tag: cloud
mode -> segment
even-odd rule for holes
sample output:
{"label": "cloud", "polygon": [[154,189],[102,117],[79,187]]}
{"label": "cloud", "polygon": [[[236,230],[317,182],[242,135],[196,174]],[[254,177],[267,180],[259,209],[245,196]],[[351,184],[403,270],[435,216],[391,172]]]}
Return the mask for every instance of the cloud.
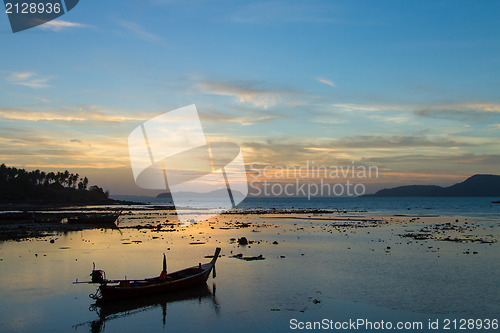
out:
{"label": "cloud", "polygon": [[385,114],[381,115],[375,115],[377,114],[367,116],[367,118],[371,119],[375,121],[388,123],[395,124],[395,123],[402,124],[409,124],[412,120],[414,121],[413,117],[409,114],[403,113],[402,114],[390,115]]}
{"label": "cloud", "polygon": [[278,100],[290,94],[292,92],[283,90],[261,89],[255,87],[256,83],[246,82],[239,82],[225,83],[209,81],[202,81],[197,84],[196,88],[202,92],[207,94],[223,96],[228,96],[236,98],[241,103],[249,104],[266,109],[277,104]]}
{"label": "cloud", "polygon": [[245,154],[245,160],[250,162],[257,162],[265,164],[271,164],[275,165],[300,163],[302,161],[306,161],[315,155],[313,152],[306,149],[308,143],[302,142],[295,142],[280,140],[268,140],[264,141],[248,141],[241,144]]}
{"label": "cloud", "polygon": [[435,106],[425,108],[421,108],[414,111],[415,115],[423,117],[452,120],[469,122],[474,121],[479,121],[492,118],[493,117],[500,117],[500,104],[490,103],[465,103],[463,104],[454,104]]}
{"label": "cloud", "polygon": [[239,105],[225,105],[227,111],[219,111],[221,106],[216,109],[204,108],[205,111],[199,115],[203,121],[216,122],[222,122],[240,124],[238,125],[246,126],[264,123],[279,120],[290,119],[290,115],[285,115],[277,110],[256,109],[255,107],[242,105],[238,104]]}
{"label": "cloud", "polygon": [[120,137],[116,137],[112,135],[98,135],[88,136],[86,140],[86,144],[76,144],[72,138],[73,133],[63,128],[57,131],[40,129],[32,130],[19,129],[10,127],[10,130],[0,130],[0,154],[3,158],[3,162],[12,165],[34,166],[39,167],[45,166],[64,167],[75,166],[82,167],[109,168],[129,166],[128,150],[126,140]]}
{"label": "cloud", "polygon": [[25,80],[30,78],[35,75],[34,73],[30,72],[16,72],[18,73],[13,73],[8,76],[9,79],[14,80]]}
{"label": "cloud", "polygon": [[151,114],[130,110],[110,110],[97,106],[91,105],[78,108],[62,108],[54,110],[48,109],[45,105],[43,110],[28,110],[4,108],[0,108],[0,133],[0,153],[5,163],[12,165],[58,167],[87,167],[98,168],[131,167],[128,155],[127,137],[130,131],[137,123],[151,118]]}
{"label": "cloud", "polygon": [[445,163],[456,164],[468,164],[476,166],[480,165],[482,166],[486,165],[495,166],[500,164],[500,154],[486,154],[464,153],[451,153],[445,154],[439,153],[441,154],[407,154],[391,156],[374,157],[370,158],[370,162],[381,163],[402,163],[409,164],[407,163],[423,164],[436,163],[441,164]]}
{"label": "cloud", "polygon": [[260,116],[256,115],[242,116],[234,116],[219,112],[213,112],[209,113],[204,113],[202,118],[210,121],[235,123],[239,124],[243,126],[254,125],[254,124],[266,122],[274,120],[280,119],[280,117],[272,115],[264,115]]}
{"label": "cloud", "polygon": [[[257,170],[262,170],[266,165],[277,166],[293,166],[298,167],[307,165],[322,166],[331,166],[352,165],[353,162],[359,165],[376,165],[385,181],[400,183],[414,183],[418,179],[428,178],[443,181],[444,177],[470,176],[476,173],[495,173],[500,162],[500,155],[493,153],[478,153],[459,151],[447,145],[452,144],[466,146],[484,146],[479,144],[470,145],[445,137],[389,136],[367,136],[363,137],[351,137],[334,140],[328,139],[319,140],[291,138],[285,139],[242,142],[241,146],[243,150],[248,171],[258,174]],[[490,140],[490,144],[495,144],[495,140]]]}
{"label": "cloud", "polygon": [[94,106],[90,106],[74,111],[67,110],[65,109],[58,112],[52,111],[39,111],[15,109],[4,108],[0,108],[0,118],[11,120],[34,121],[32,122],[43,121],[54,121],[77,122],[97,122],[101,123],[116,122],[141,121],[149,119],[152,116],[148,114],[133,114],[135,115],[120,114],[115,111],[111,111],[99,108]]}
{"label": "cloud", "polygon": [[361,112],[382,111],[398,111],[403,110],[406,108],[400,106],[384,105],[372,105],[356,104],[344,103],[341,103],[337,104],[331,104],[331,107],[338,110],[342,111],[351,112]]}
{"label": "cloud", "polygon": [[245,160],[249,163],[255,162],[272,165],[303,165],[309,161],[314,164],[319,165],[330,165],[351,164],[352,161],[360,161],[364,156],[367,151],[361,150],[349,149],[337,143],[337,141],[329,139],[317,139],[295,137],[291,138],[281,138],[266,140],[243,141],[239,143],[244,152]]}
{"label": "cloud", "polygon": [[153,33],[149,32],[143,27],[135,22],[124,20],[119,20],[118,22],[119,24],[130,32],[131,32],[137,37],[143,40],[153,42],[159,42],[163,40],[160,36]]}
{"label": "cloud", "polygon": [[464,142],[459,142],[449,138],[441,137],[430,139],[420,135],[410,136],[400,136],[396,135],[392,136],[374,135],[366,135],[362,136],[356,136],[348,137],[336,140],[333,143],[337,146],[345,148],[370,148],[374,149],[381,148],[379,149],[396,148],[419,147],[443,147],[447,148],[452,147],[458,147],[471,146],[472,144]]}
{"label": "cloud", "polygon": [[64,29],[75,28],[85,28],[90,27],[89,25],[78,23],[61,20],[54,20],[45,23],[40,26],[43,30],[49,30],[53,31],[58,32]]}
{"label": "cloud", "polygon": [[45,98],[37,98],[44,103],[52,103],[54,102]]}
{"label": "cloud", "polygon": [[320,78],[316,78],[314,79],[324,84],[328,85],[332,87],[336,87],[335,83],[332,81],[326,79]]}
{"label": "cloud", "polygon": [[375,104],[362,104],[340,103],[336,103],[334,104],[318,104],[312,110],[309,106],[310,120],[311,122],[321,124],[338,124],[345,123],[349,121],[358,121],[362,119],[393,124],[394,123],[405,123],[415,119],[411,112],[411,108],[407,106]]}
{"label": "cloud", "polygon": [[333,139],[323,138],[325,139],[298,138],[243,142],[241,146],[248,150],[248,154],[257,160],[276,161],[296,161],[315,160],[316,162],[337,160],[348,161],[364,158],[368,155],[373,155],[394,156],[396,153],[401,155],[409,151],[415,151],[420,148],[425,154],[444,150],[448,151],[453,147],[461,147],[484,146],[485,142],[463,142],[443,136],[431,138],[419,135],[409,136],[397,136],[367,135],[365,136],[356,136]]}
{"label": "cloud", "polygon": [[20,85],[36,89],[49,87],[48,83],[49,77],[41,77],[33,72],[25,71],[27,72],[14,72],[10,74],[6,77],[9,81],[16,85]]}

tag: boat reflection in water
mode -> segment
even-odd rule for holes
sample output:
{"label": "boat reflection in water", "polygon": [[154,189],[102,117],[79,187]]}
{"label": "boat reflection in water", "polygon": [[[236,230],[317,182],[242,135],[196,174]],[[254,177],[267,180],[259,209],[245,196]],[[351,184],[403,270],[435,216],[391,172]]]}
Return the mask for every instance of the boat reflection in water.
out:
{"label": "boat reflection in water", "polygon": [[104,332],[105,328],[105,323],[112,320],[132,316],[138,313],[152,310],[158,307],[162,308],[162,316],[163,326],[165,327],[167,320],[167,304],[172,303],[186,301],[190,301],[198,299],[199,303],[209,300],[213,304],[216,315],[219,315],[219,306],[215,296],[217,284],[213,283],[211,288],[206,284],[188,289],[165,294],[123,300],[119,300],[102,303],[97,302],[90,306],[90,311],[95,311],[98,315],[98,319],[72,326],[75,330],[83,326],[89,326],[92,333]]}

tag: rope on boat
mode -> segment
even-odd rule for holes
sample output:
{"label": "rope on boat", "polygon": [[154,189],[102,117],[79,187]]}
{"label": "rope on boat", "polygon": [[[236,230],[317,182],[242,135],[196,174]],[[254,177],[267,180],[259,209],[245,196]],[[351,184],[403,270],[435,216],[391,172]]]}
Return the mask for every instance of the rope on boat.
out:
{"label": "rope on boat", "polygon": [[101,298],[100,289],[97,289],[95,293],[93,295],[92,293],[90,294],[89,295],[90,298],[95,300],[99,300]]}
{"label": "rope on boat", "polygon": [[98,313],[99,316],[99,307],[95,304],[91,304],[89,307],[89,311]]}

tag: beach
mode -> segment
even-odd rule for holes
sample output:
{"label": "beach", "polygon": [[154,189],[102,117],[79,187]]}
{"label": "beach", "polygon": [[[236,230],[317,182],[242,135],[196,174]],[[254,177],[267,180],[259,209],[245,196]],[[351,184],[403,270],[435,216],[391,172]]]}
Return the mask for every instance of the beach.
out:
{"label": "beach", "polygon": [[0,100],[0,333],[107,332],[257,333],[266,332],[500,332],[500,304],[500,19],[500,1],[260,1],[151,1],[6,0],[2,24],[3,43]]}
{"label": "beach", "polygon": [[[480,217],[429,216],[405,214],[384,215],[359,212],[297,209],[277,210],[268,209],[237,211],[185,227],[179,226],[172,210],[145,209],[141,207],[130,207],[120,215],[118,229],[84,228],[80,230],[49,229],[34,236],[0,242],[0,297],[4,311],[0,314],[0,327],[3,332],[68,330],[89,331],[96,325],[103,331],[172,330],[226,332],[237,330],[257,332],[297,330],[300,325],[329,319],[333,323],[363,318],[373,322],[401,321],[429,323],[429,320],[464,319],[494,319],[499,313],[498,297],[500,293],[498,285],[500,223],[499,219]],[[216,278],[210,277],[203,295],[178,299],[150,304],[109,318],[89,309],[93,302],[87,295],[95,292],[96,286],[71,282],[88,280],[93,263],[111,279],[138,279],[160,275],[162,254],[166,253],[169,272],[206,262],[217,246],[223,248],[216,266]]]}

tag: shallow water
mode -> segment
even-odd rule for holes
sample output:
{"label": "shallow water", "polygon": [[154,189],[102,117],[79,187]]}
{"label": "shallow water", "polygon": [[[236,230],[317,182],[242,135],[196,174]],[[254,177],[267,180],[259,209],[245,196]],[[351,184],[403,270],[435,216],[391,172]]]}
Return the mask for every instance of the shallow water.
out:
{"label": "shallow water", "polygon": [[[375,228],[357,228],[337,229],[321,221],[298,221],[294,219],[272,219],[267,216],[225,217],[228,221],[245,220],[255,223],[252,227],[227,230],[218,229],[222,222],[214,224],[200,223],[174,232],[157,232],[145,229],[101,230],[86,230],[20,242],[8,241],[0,243],[0,331],[5,332],[96,332],[178,331],[229,332],[240,330],[247,332],[290,331],[290,320],[311,321],[324,319],[341,320],[364,318],[374,321],[421,321],[427,323],[429,319],[464,318],[492,318],[500,313],[498,277],[500,273],[500,252],[497,244],[458,243],[432,241],[413,241],[397,236],[407,230],[423,227],[404,224],[390,224]],[[97,312],[88,309],[94,301],[87,297],[97,289],[92,285],[70,283],[76,279],[87,280],[94,261],[97,268],[105,270],[108,278],[140,278],[158,275],[161,269],[163,252],[167,253],[169,272],[208,261],[204,256],[211,255],[217,246],[222,247],[222,255],[216,266],[216,279],[210,277],[207,284],[208,293],[191,295],[174,300],[159,301],[101,320]],[[252,256],[263,255],[267,260],[249,262],[228,257],[237,253]],[[477,232],[487,233],[498,232],[498,223],[483,221]],[[257,242],[249,246],[239,246],[229,239],[244,236]],[[190,245],[191,242],[205,242],[200,245]]]}
{"label": "shallow water", "polygon": [[[236,207],[241,210],[258,208],[267,209],[273,208],[282,209],[298,208],[303,209],[307,208],[357,211],[365,212],[369,214],[409,214],[459,216],[480,217],[500,218],[500,204],[493,204],[492,201],[498,201],[500,198],[494,197],[383,197],[311,197],[310,199],[301,197],[247,197]],[[171,200],[163,198],[127,196],[115,196],[113,198],[153,204],[172,204]],[[206,204],[210,207],[210,199],[206,199]],[[215,200],[212,207],[218,207]]]}

